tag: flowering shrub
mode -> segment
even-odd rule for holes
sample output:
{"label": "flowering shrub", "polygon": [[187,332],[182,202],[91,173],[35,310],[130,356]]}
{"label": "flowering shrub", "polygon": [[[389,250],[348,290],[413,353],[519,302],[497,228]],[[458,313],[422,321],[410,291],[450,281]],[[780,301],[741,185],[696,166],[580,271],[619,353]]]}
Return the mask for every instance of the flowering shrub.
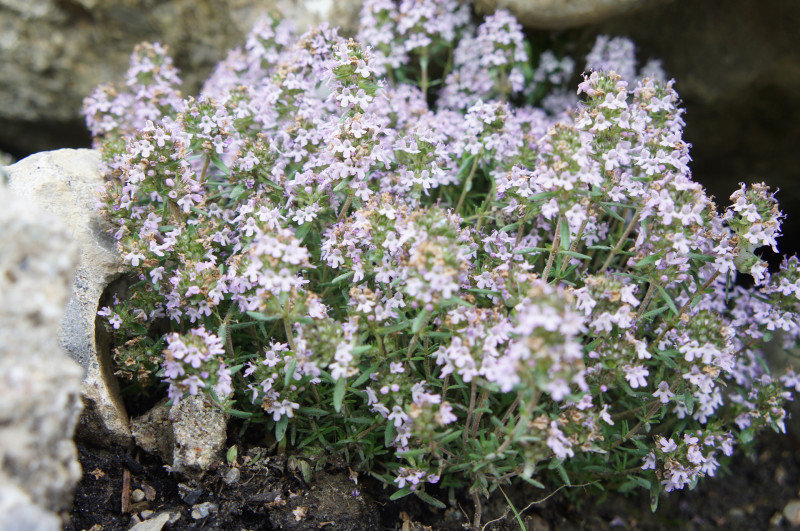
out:
{"label": "flowering shrub", "polygon": [[[146,388],[165,382],[172,401],[203,391],[250,426],[262,425],[283,446],[342,450],[350,462],[396,488],[393,499],[412,493],[442,507],[426,485],[469,489],[479,508],[481,497],[516,479],[536,486],[606,481],[621,489],[648,488],[653,498],[715,474],[720,459],[764,427],[784,431],[786,385],[800,390],[800,377],[791,372],[778,380],[767,372],[761,350],[770,339],[792,347],[800,333],[800,261],[791,257],[772,275],[755,250],[776,244],[783,215],[765,185],[741,186],[723,214],[691,175],[678,96],[656,62],[637,75],[631,42],[600,38],[575,96],[566,92],[575,61],[546,52],[535,59],[512,15],[502,10],[472,28],[467,6],[455,0],[366,1],[358,39],[345,39],[325,25],[297,37],[288,22],[272,18],[257,24],[245,43],[218,66],[198,98],[180,98],[178,76],[163,46],[138,46],[124,87],[100,87],[85,103],[87,122],[104,157],[107,182],[100,204],[121,253],[137,280],[128,298],[100,310],[115,337],[118,374]],[[735,280],[752,276],[750,290]]]}

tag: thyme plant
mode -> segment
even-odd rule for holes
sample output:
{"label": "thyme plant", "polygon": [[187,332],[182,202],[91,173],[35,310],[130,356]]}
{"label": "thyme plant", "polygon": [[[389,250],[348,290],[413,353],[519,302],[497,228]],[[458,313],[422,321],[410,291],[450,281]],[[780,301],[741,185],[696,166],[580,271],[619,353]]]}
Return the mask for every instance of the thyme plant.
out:
{"label": "thyme plant", "polygon": [[767,427],[784,432],[786,385],[800,390],[800,378],[791,372],[778,379],[767,370],[762,349],[771,340],[791,349],[799,336],[800,262],[790,257],[772,274],[756,250],[775,246],[783,216],[766,185],[740,186],[723,212],[691,177],[680,99],[656,62],[637,72],[632,43],[624,39],[599,38],[576,92],[568,89],[575,61],[546,52],[534,57],[514,16],[500,10],[474,28],[468,5],[456,0],[366,0],[358,37],[348,40],[326,25],[297,36],[289,21],[271,18],[257,24],[242,47],[229,53],[197,97],[181,97],[178,74],[165,48],[155,43],[137,46],[124,86],[102,86],[84,102],[87,123],[103,156],[106,183],[99,205],[131,273],[138,278],[128,297],[100,310],[114,336],[119,374],[142,391],[165,387],[172,401],[203,392],[252,429],[263,429],[288,451],[338,450],[356,467],[395,487],[393,500],[411,493],[444,508],[429,486],[469,490],[477,505],[474,526],[481,524],[480,500],[507,482],[522,481],[538,486],[592,482],[651,491],[654,507],[661,493],[694,486],[700,477],[715,475],[720,459]]}

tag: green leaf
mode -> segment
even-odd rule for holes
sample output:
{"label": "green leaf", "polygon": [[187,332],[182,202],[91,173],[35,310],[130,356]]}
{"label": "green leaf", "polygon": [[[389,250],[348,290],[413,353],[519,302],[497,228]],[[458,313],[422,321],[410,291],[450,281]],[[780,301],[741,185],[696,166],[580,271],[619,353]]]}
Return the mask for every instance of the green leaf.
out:
{"label": "green leaf", "polygon": [[173,231],[177,228],[176,227],[171,225],[165,225],[158,228],[159,232],[165,233]]}
{"label": "green leaf", "polygon": [[434,498],[425,492],[423,491],[416,490],[412,492],[418,497],[430,505],[434,506],[441,509],[445,509],[446,505],[442,502]]}
{"label": "green leaf", "polygon": [[412,334],[417,334],[424,327],[428,317],[428,311],[423,309],[421,312],[419,312],[414,321],[412,327]]}
{"label": "green leaf", "polygon": [[633,268],[640,268],[654,263],[661,258],[660,254],[656,253],[656,254],[649,255],[644,258],[635,264]]}
{"label": "green leaf", "polygon": [[523,480],[535,487],[541,489],[546,489],[545,485],[538,481],[531,478],[525,477],[525,475],[521,476]]}
{"label": "green leaf", "polygon": [[464,160],[464,161],[459,168],[457,176],[457,182],[464,182],[466,179],[471,169],[471,167],[477,155],[468,155]]}
{"label": "green leaf", "polygon": [[381,334],[388,334],[392,333],[397,332],[406,328],[411,324],[411,321],[405,321],[395,325],[387,327],[382,327],[377,329],[376,331]]}
{"label": "green leaf", "polygon": [[331,414],[327,411],[319,408],[309,407],[301,407],[298,409],[298,413],[309,416],[323,417]]}
{"label": "green leaf", "polygon": [[441,438],[440,443],[443,444],[447,444],[461,437],[462,433],[463,433],[463,429],[460,429],[448,434]]}
{"label": "green leaf", "polygon": [[428,337],[440,339],[446,339],[452,337],[453,334],[449,332],[433,331],[429,331],[422,334],[421,333],[422,337]]}
{"label": "green leaf", "polygon": [[498,296],[502,295],[502,293],[496,291],[484,289],[472,288],[473,289],[468,289],[465,291],[469,292],[484,295]]}
{"label": "green leaf", "polygon": [[678,310],[672,298],[662,286],[656,283],[656,286],[662,296],[674,314],[677,316],[679,315]]}
{"label": "green leaf", "polygon": [[226,176],[230,175],[230,170],[222,161],[216,154],[211,154],[210,156],[212,164],[218,169]]}
{"label": "green leaf", "polygon": [[571,482],[569,477],[564,467],[563,468],[563,464],[559,463],[559,464],[555,469],[561,478],[564,483],[569,486],[571,486]]}
{"label": "green leaf", "polygon": [[588,260],[592,259],[592,257],[587,255],[572,251],[560,251],[560,255],[561,254],[569,256],[583,260]]}
{"label": "green leaf", "polygon": [[263,313],[259,312],[251,311],[247,311],[246,314],[250,317],[256,320],[261,321],[272,321],[280,319],[282,317],[279,315],[267,315]]}
{"label": "green leaf", "polygon": [[402,498],[408,495],[412,492],[410,487],[405,487],[395,492],[390,496],[390,500],[394,501]]}
{"label": "green leaf", "polygon": [[714,262],[715,258],[711,256],[705,254],[699,253],[691,252],[690,251],[689,256],[694,259],[703,261],[708,262]]}
{"label": "green leaf", "polygon": [[354,271],[351,271],[344,273],[334,278],[330,283],[331,285],[335,285],[340,283],[348,279],[354,275]]}
{"label": "green leaf", "polygon": [[625,224],[625,220],[616,211],[611,208],[607,207],[608,204],[605,204],[601,203],[602,207],[603,205],[603,210],[609,215],[618,221]]}
{"label": "green leaf", "polygon": [[529,247],[527,248],[517,249],[513,251],[513,254],[528,254],[536,252],[549,252],[549,249],[538,247]]}
{"label": "green leaf", "polygon": [[394,430],[394,426],[393,422],[387,422],[384,434],[384,444],[386,448],[390,448],[395,436]]}
{"label": "green leaf", "polygon": [[652,317],[654,317],[664,312],[669,309],[669,305],[666,305],[659,308],[649,311],[642,315],[643,320],[644,319],[648,319]]}
{"label": "green leaf", "polygon": [[569,225],[566,221],[562,220],[560,226],[560,245],[562,252],[568,251],[570,244],[570,236]]}
{"label": "green leaf", "polygon": [[441,307],[446,307],[459,305],[467,307],[474,307],[474,305],[458,297],[451,297],[451,298],[444,300],[440,303]]}
{"label": "green leaf", "polygon": [[349,179],[344,179],[333,188],[333,192],[339,192],[345,189],[349,184]]}
{"label": "green leaf", "polygon": [[507,225],[501,228],[499,231],[505,233],[517,228],[521,223],[522,222],[518,221],[517,222]]}
{"label": "green leaf", "polygon": [[250,412],[246,412],[233,409],[224,409],[223,411],[228,414],[235,417],[247,419],[253,417],[254,413]]}
{"label": "green leaf", "polygon": [[279,442],[284,438],[288,424],[289,416],[283,415],[276,424],[275,433],[275,439]]}
{"label": "green leaf", "polygon": [[346,385],[346,378],[341,378],[336,381],[333,397],[333,403],[335,411],[338,413],[340,412],[342,408]]}
{"label": "green leaf", "polygon": [[350,417],[346,419],[346,422],[356,424],[367,425],[371,425],[375,423],[375,419],[367,417]]}
{"label": "green leaf", "polygon": [[356,388],[363,384],[380,366],[380,363],[375,363],[366,371],[361,372],[361,373],[351,386]]}
{"label": "green leaf", "polygon": [[245,186],[244,186],[240,184],[236,186],[231,190],[230,195],[230,199],[235,201],[236,200],[242,195],[243,195],[246,190]]}
{"label": "green leaf", "polygon": [[304,240],[305,236],[311,231],[312,227],[312,223],[307,222],[302,225],[295,230],[295,237],[299,240]]}
{"label": "green leaf", "polygon": [[227,464],[232,465],[236,462],[238,455],[238,449],[237,445],[233,444],[229,449],[226,455]]}
{"label": "green leaf", "polygon": [[289,387],[294,375],[296,368],[297,362],[297,358],[292,358],[289,366],[285,373],[284,380],[284,387]]}
{"label": "green leaf", "polygon": [[522,519],[519,512],[513,504],[502,488],[503,487],[498,487],[505,499],[508,505],[512,510],[519,526],[522,531],[525,531],[527,528]]}
{"label": "green leaf", "polygon": [[396,453],[397,456],[403,458],[411,458],[416,457],[427,454],[430,451],[426,448],[417,448],[419,449],[408,450]]}

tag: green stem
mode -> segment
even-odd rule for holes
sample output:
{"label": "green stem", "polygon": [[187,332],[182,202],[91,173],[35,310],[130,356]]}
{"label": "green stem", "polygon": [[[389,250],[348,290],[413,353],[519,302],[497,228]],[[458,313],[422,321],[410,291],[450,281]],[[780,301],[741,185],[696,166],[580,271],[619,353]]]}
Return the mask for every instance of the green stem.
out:
{"label": "green stem", "polygon": [[[471,435],[472,438],[476,438],[478,428],[484,411],[478,411],[476,415],[472,426]],[[477,402],[480,409],[484,409],[483,408],[484,403],[488,397],[489,389],[483,388]]]}
{"label": "green stem", "polygon": [[[569,252],[575,252],[581,240],[584,231],[590,217],[587,217],[583,222],[576,236],[572,241],[569,248]],[[570,260],[565,260],[559,270],[559,275],[563,274],[566,267]]]}
{"label": "green stem", "polygon": [[462,207],[472,180],[477,168],[480,158],[481,153],[479,153],[475,158],[470,172],[465,182],[458,202],[455,209],[455,213],[459,214]]}
{"label": "green stem", "polygon": [[542,279],[547,282],[557,250],[560,245],[561,219],[560,215],[559,215],[557,223],[555,230],[555,234],[546,266],[545,270],[543,274]]}
{"label": "green stem", "polygon": [[476,232],[480,232],[488,206],[494,199],[495,192],[496,188],[496,184],[494,179],[492,179],[491,186],[490,190],[484,202],[478,215],[478,220],[476,226]]}
{"label": "green stem", "polygon": [[420,57],[421,79],[421,83],[420,88],[423,94],[423,97],[427,98],[427,92],[429,83],[428,78],[428,65],[429,61],[427,48],[423,48],[425,49]]}
{"label": "green stem", "polygon": [[636,315],[636,321],[638,321],[644,313],[651,300],[653,295],[656,288],[656,282],[650,281],[648,289],[644,298],[640,305]]}
{"label": "green stem", "polygon": [[337,217],[336,223],[338,223],[342,220],[349,208],[352,202],[353,198],[353,194],[349,194],[345,203]]}
{"label": "green stem", "polygon": [[206,177],[207,171],[211,160],[209,155],[206,155],[206,156],[203,168],[201,173],[200,182],[204,182]]}
{"label": "green stem", "polygon": [[641,214],[641,206],[635,212],[635,214],[626,228],[615,246],[607,257],[600,270],[602,274],[609,266],[614,257],[621,249],[628,236],[638,221]]}
{"label": "green stem", "polygon": [[469,435],[471,422],[476,400],[477,383],[474,377],[471,384],[470,401],[466,419],[465,426],[463,434],[463,448],[466,454],[467,450],[467,443]]}

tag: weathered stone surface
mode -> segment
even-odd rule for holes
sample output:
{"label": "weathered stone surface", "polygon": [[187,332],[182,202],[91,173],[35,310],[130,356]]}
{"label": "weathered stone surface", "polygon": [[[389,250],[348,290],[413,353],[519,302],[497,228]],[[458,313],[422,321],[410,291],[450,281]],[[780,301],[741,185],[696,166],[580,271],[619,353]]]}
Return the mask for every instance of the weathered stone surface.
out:
{"label": "weathered stone surface", "polygon": [[357,8],[353,8],[353,1],[312,0],[302,1],[280,0],[167,0],[155,2],[148,0],[0,0],[0,124],[0,145],[11,151],[28,153],[68,146],[88,145],[89,140],[80,117],[81,102],[98,84],[122,80],[128,65],[128,59],[135,45],[143,41],[160,42],[168,45],[185,82],[185,94],[195,94],[216,63],[224,57],[228,49],[241,44],[252,24],[260,15],[280,5],[302,30],[323,20],[352,28]]}
{"label": "weathered stone surface", "polygon": [[137,445],[147,452],[158,455],[171,466],[172,470],[184,473],[191,477],[201,476],[211,465],[220,459],[226,439],[229,416],[212,403],[207,397],[200,395],[186,397],[176,405],[168,407],[162,402],[145,414],[131,421],[131,430]]}
{"label": "weathered stone surface", "polygon": [[69,295],[78,253],[75,243],[58,219],[29,200],[16,194],[0,182],[0,529],[55,529],[47,512],[68,509],[72,496],[72,490],[82,476],[72,436],[81,409],[80,398],[81,367],[62,352],[57,336],[66,301]]}
{"label": "weathered stone surface", "polygon": [[29,497],[21,490],[11,485],[0,485],[0,528],[4,531],[58,531],[62,529],[61,520],[54,514],[33,503]]}
{"label": "weathered stone surface", "polygon": [[510,10],[522,24],[530,27],[542,29],[559,29],[579,26],[602,21],[633,9],[657,3],[662,0],[476,0],[476,9],[483,14],[492,13],[497,9],[504,8]]}
{"label": "weathered stone surface", "polygon": [[226,441],[227,425],[230,416],[219,409],[205,395],[196,395],[184,399],[171,408],[169,418],[172,424],[174,441],[173,458],[172,465],[173,469],[190,473],[201,473],[208,469],[215,461],[219,460]]}
{"label": "weathered stone surface", "polygon": [[58,223],[73,235],[80,247],[80,261],[74,277],[73,289],[60,330],[61,345],[86,371],[82,391],[83,400],[86,407],[78,429],[78,437],[91,443],[129,445],[131,441],[127,415],[119,397],[118,386],[112,372],[108,346],[97,342],[95,331],[96,327],[98,302],[106,286],[121,273],[123,265],[115,250],[113,241],[103,228],[101,219],[94,209],[97,190],[103,182],[98,170],[99,154],[91,150],[66,150],[38,153],[6,168],[10,187],[32,202],[37,204],[58,218]]}
{"label": "weathered stone surface", "polygon": [[138,447],[151,454],[160,456],[165,463],[171,464],[174,444],[173,429],[169,419],[170,413],[170,408],[165,406],[166,399],[144,414],[131,420],[130,425],[131,432]]}

